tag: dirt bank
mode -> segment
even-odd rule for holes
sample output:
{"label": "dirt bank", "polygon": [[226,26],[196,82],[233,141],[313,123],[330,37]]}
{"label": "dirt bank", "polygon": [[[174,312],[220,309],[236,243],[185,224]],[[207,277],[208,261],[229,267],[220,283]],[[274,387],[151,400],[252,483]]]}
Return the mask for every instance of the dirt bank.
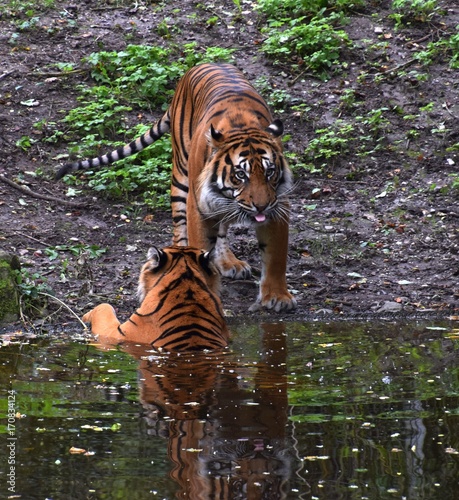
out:
{"label": "dirt bank", "polygon": [[[165,45],[170,42],[158,35],[157,26],[167,18],[174,25],[173,42],[236,47],[234,63],[253,81],[265,75],[274,89],[287,91],[291,98],[278,113],[291,137],[285,150],[300,154],[320,130],[345,117],[355,117],[354,144],[365,139],[355,116],[371,116],[372,111],[383,110],[385,121],[373,141],[379,146],[368,155],[357,155],[352,148],[333,158],[316,174],[296,167],[297,188],[293,193],[288,278],[300,305],[294,314],[259,313],[262,317],[296,319],[314,318],[325,314],[332,318],[359,316],[421,314],[452,316],[459,314],[459,216],[458,189],[454,184],[459,155],[451,146],[458,143],[459,89],[457,70],[451,70],[441,57],[426,68],[411,59],[413,52],[435,38],[441,30],[454,30],[459,23],[459,7],[454,0],[440,2],[444,10],[429,22],[414,22],[395,31],[393,19],[388,18],[390,2],[382,1],[351,14],[351,22],[343,28],[357,48],[342,52],[348,69],[323,81],[306,73],[300,76],[287,65],[275,66],[257,50],[263,35],[258,31],[257,15],[251,11],[233,24],[223,20],[234,8],[234,2],[220,2],[208,12],[200,10],[192,1],[183,1],[180,14],[167,5],[144,5],[140,8],[95,2],[82,3],[62,2],[57,10],[42,14],[36,29],[18,31],[16,18],[0,14],[0,174],[41,196],[32,196],[0,181],[0,248],[19,255],[25,270],[44,279],[54,294],[79,314],[106,299],[118,307],[121,316],[134,309],[137,274],[149,246],[170,244],[171,222],[170,212],[151,212],[139,204],[108,201],[88,190],[72,200],[79,206],[65,205],[67,186],[52,179],[61,162],[57,156],[67,152],[66,143],[50,144],[40,141],[42,132],[32,126],[40,120],[59,122],[64,112],[76,106],[76,85],[91,81],[86,71],[62,75],[49,65],[64,61],[73,62],[82,70],[81,58],[99,50],[122,50],[128,43]],[[223,288],[224,306],[233,317],[245,318],[249,303],[256,298],[256,280],[248,282],[225,282]],[[255,234],[245,229],[234,229],[231,239],[235,253],[248,260],[257,274],[259,263]],[[69,322],[71,315],[54,302],[49,302],[46,324]],[[23,135],[37,140],[26,152],[15,144]],[[99,257],[77,249],[94,245],[107,250]],[[216,12],[220,21],[210,27],[203,19]],[[143,114],[146,121],[159,117],[159,111]],[[309,104],[305,113],[298,112],[298,103]],[[380,45],[369,52],[366,40]],[[353,103],[343,99],[352,89]],[[57,255],[47,250],[61,246]]]}

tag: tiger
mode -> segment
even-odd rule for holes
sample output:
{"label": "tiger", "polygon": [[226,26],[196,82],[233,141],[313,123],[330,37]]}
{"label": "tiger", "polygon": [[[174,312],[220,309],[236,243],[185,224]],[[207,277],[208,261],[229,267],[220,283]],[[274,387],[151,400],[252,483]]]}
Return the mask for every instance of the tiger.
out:
{"label": "tiger", "polygon": [[217,273],[212,263],[213,251],[207,252],[189,247],[172,246],[161,249],[152,246],[148,251],[147,260],[140,271],[137,294],[141,305],[124,324],[120,324],[113,307],[107,303],[100,304],[82,317],[82,321],[91,324],[91,330],[102,346],[108,348],[113,345],[134,343],[152,347],[157,350],[178,351],[213,350],[228,346],[229,332],[217,291],[218,285]]}
{"label": "tiger", "polygon": [[112,163],[142,150],[170,131],[172,140],[173,160],[171,187],[171,201],[174,245],[190,246],[207,250],[214,249],[216,267],[222,276],[237,279],[251,278],[251,269],[248,263],[237,258],[230,248],[227,236],[229,227],[234,223],[254,227],[262,260],[261,278],[257,299],[250,309],[254,312],[262,307],[278,311],[295,309],[297,302],[288,290],[286,278],[290,208],[288,197],[293,188],[293,175],[284,156],[281,139],[285,127],[279,119],[273,120],[267,104],[239,70],[231,64],[212,64],[204,63],[188,70],[177,85],[171,104],[162,117],[144,134],[130,143],[102,156],[66,164],[56,174],[57,179],[81,169],[92,169]]}

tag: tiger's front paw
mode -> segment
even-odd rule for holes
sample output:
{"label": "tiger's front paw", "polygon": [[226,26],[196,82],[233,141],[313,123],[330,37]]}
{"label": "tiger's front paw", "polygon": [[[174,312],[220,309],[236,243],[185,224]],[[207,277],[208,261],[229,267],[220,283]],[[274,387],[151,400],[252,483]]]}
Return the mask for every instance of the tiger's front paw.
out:
{"label": "tiger's front paw", "polygon": [[250,312],[255,312],[262,308],[271,309],[277,312],[294,310],[297,306],[297,302],[295,298],[286,290],[279,291],[271,291],[263,293],[263,291],[260,291],[260,294],[257,300],[249,309]]}
{"label": "tiger's front paw", "polygon": [[234,279],[249,279],[251,276],[251,268],[247,262],[234,258],[230,260],[224,260],[215,262],[216,265],[219,271],[222,276]]}

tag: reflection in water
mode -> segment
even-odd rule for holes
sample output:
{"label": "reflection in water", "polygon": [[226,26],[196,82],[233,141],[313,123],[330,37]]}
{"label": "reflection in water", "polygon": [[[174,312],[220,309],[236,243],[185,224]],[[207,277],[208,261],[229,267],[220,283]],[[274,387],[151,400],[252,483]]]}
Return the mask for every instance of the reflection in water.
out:
{"label": "reflection in water", "polygon": [[[0,349],[0,417],[6,409],[8,390],[16,390],[16,426],[17,444],[16,495],[28,500],[175,499],[230,499],[347,500],[456,500],[459,489],[459,331],[456,326],[422,325],[323,323],[280,325],[241,325],[233,327],[231,349],[211,354],[184,355],[148,353],[131,344],[126,351],[108,351],[66,339],[37,339],[34,345],[5,343]],[[0,490],[1,494],[8,464],[3,460],[8,438],[4,420],[0,420]],[[87,450],[89,454],[70,454],[71,447]]]}
{"label": "reflection in water", "polygon": [[138,346],[123,346],[124,350],[139,359],[140,397],[149,436],[165,436],[168,440],[168,455],[173,464],[171,475],[179,486],[178,499],[284,499],[290,490],[289,481],[292,474],[293,446],[288,422],[287,373],[287,357],[285,324],[262,324],[262,350],[259,361],[246,363],[236,361],[225,352],[206,354],[181,354],[151,355]]}

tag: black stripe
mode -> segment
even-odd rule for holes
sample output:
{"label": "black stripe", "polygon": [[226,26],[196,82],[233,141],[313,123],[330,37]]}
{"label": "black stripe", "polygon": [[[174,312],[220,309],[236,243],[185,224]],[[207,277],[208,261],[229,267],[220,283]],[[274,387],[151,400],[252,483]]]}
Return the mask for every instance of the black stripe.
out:
{"label": "black stripe", "polygon": [[187,193],[188,193],[189,189],[189,187],[182,183],[177,180],[177,179],[174,174],[172,178],[172,185]]}
{"label": "black stripe", "polygon": [[171,196],[171,200],[170,198],[171,203],[178,202],[186,203],[187,199],[186,197],[176,196]]}

